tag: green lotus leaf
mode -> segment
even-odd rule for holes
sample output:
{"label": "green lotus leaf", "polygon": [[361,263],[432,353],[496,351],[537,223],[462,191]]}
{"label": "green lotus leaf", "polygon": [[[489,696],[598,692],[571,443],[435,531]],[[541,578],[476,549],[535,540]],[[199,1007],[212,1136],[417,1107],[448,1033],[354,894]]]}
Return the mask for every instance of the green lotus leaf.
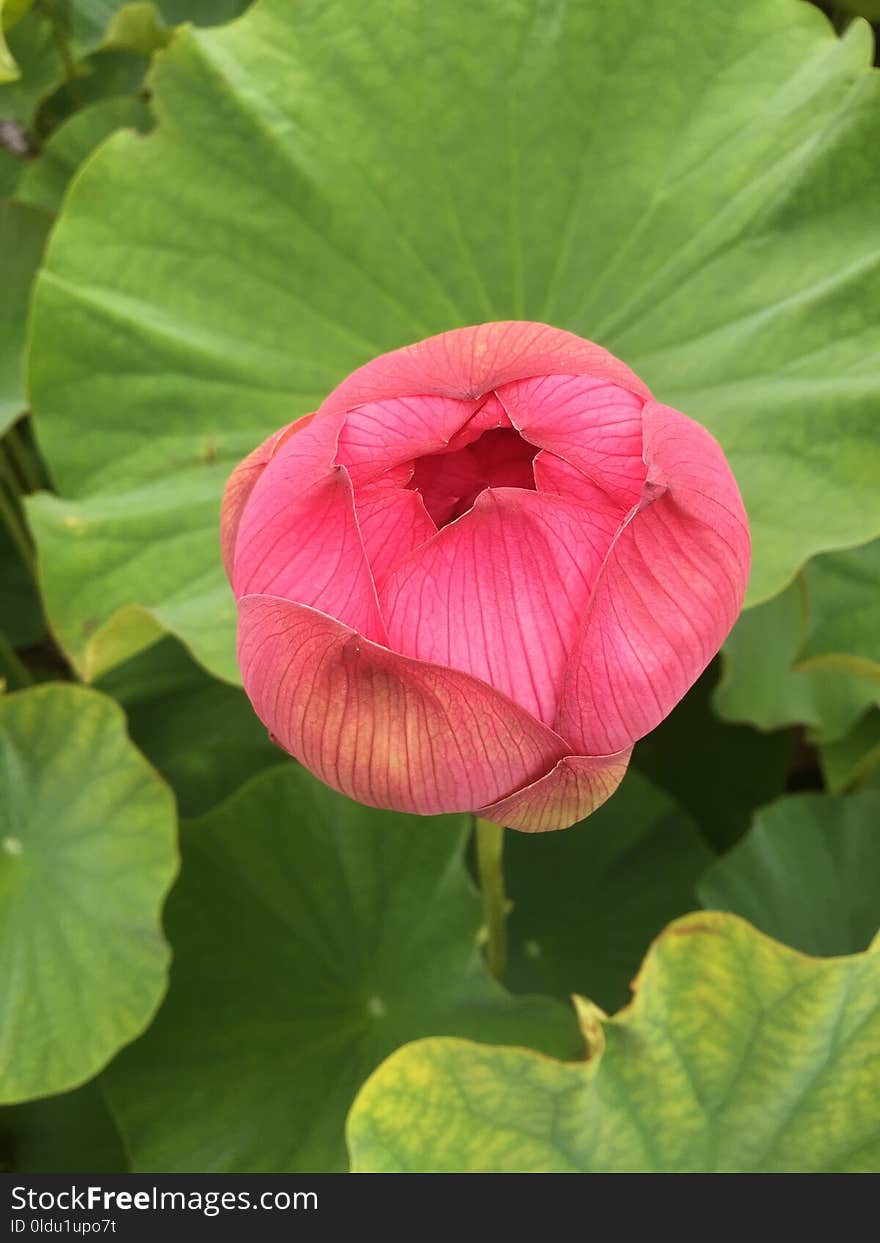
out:
{"label": "green lotus leaf", "polygon": [[134,0],[122,7],[111,17],[104,32],[102,46],[106,48],[128,50],[148,56],[167,46],[172,33],[165,25],[157,5],[150,0]]}
{"label": "green lotus leaf", "polygon": [[118,1133],[106,1107],[97,1081],[93,1081],[78,1089],[60,1095],[0,1109],[0,1171],[58,1173],[78,1172],[121,1173],[129,1169]]}
{"label": "green lotus leaf", "polygon": [[704,906],[733,912],[744,917],[767,934],[803,952],[818,955],[841,955],[865,950],[880,926],[880,793],[866,792],[846,798],[811,793],[784,797],[759,812],[749,833],[726,855],[711,866],[698,884],[698,896]]}
{"label": "green lotus leaf", "polygon": [[809,627],[799,654],[799,666],[803,668],[831,668],[855,673],[880,683],[880,539],[862,547],[826,555],[810,563],[804,571],[808,599]]}
{"label": "green lotus leaf", "polygon": [[121,709],[103,694],[67,685],[51,684],[0,697],[0,1013],[0,1102],[12,1103],[60,1092],[86,1081],[149,1023],[165,990],[169,954],[159,922],[161,904],[176,871],[175,810],[171,793],[128,739]]}
{"label": "green lotus leaf", "polygon": [[31,5],[32,0],[0,0],[0,84],[18,80],[21,76],[21,72],[7,44],[4,36],[6,31],[10,29],[24,16]]}
{"label": "green lotus leaf", "polygon": [[60,126],[43,145],[39,158],[28,165],[20,180],[16,197],[21,201],[40,205],[54,212],[58,210],[66,187],[87,156],[110,134],[123,127],[131,127],[143,132],[150,128],[151,118],[147,104],[136,96],[111,97],[83,108]]}
{"label": "green lotus leaf", "polygon": [[25,166],[25,161],[11,152],[5,147],[0,147],[0,198],[13,198]]}
{"label": "green lotus leaf", "polygon": [[175,955],[170,993],[154,1024],[142,1039],[116,1059],[106,1076],[108,1099],[137,1171],[327,1171],[345,1167],[343,1121],[354,1094],[369,1072],[399,1044],[425,1034],[457,1034],[573,1055],[579,1043],[571,1007],[549,999],[514,999],[488,976],[476,945],[480,905],[464,869],[462,855],[469,827],[467,817],[419,818],[366,809],[330,791],[291,762],[256,777],[218,808],[183,828],[183,874],[168,904],[167,927]]}
{"label": "green lotus leaf", "polygon": [[40,103],[34,119],[34,128],[41,143],[80,113],[97,105],[125,97],[143,99],[147,93],[145,79],[150,63],[150,58],[140,53],[127,50],[103,48],[77,63],[75,76],[60,82]]}
{"label": "green lotus leaf", "polygon": [[[138,76],[142,78],[147,56],[167,43],[172,34],[168,27],[187,22],[208,26],[228,21],[245,10],[249,0],[160,0],[159,4],[143,0],[72,0],[36,7],[14,23],[3,23],[3,29],[10,31],[5,41],[0,32],[0,118],[12,118],[31,129],[37,109],[60,87],[70,96],[67,110],[51,109],[54,122],[86,103],[108,94],[123,93],[118,75],[115,91],[107,89],[113,76],[105,62],[124,66],[125,59],[143,62]],[[4,17],[10,8],[17,14],[22,0],[5,0]]]}
{"label": "green lotus leaf", "polygon": [[32,6],[34,0],[0,0],[0,26],[4,31],[10,29],[22,19]]}
{"label": "green lotus leaf", "polygon": [[800,723],[808,726],[812,739],[822,743],[839,739],[849,731],[870,706],[880,701],[877,683],[849,667],[800,667],[799,658],[808,628],[807,599],[803,582],[796,582],[774,599],[741,615],[724,649],[724,673],[714,695],[714,708],[726,721],[751,723],[768,731]]}
{"label": "green lotus leaf", "polygon": [[573,992],[588,994],[605,1008],[616,1008],[628,999],[632,982],[646,947],[670,920],[695,906],[696,882],[713,857],[690,818],[671,798],[635,772],[629,772],[614,797],[587,820],[565,832],[537,834],[506,833],[504,849],[507,894],[513,905],[509,921],[510,957],[505,982],[515,990],[548,993],[569,997]]}
{"label": "green lotus leaf", "polygon": [[17,71],[17,75],[9,69],[8,62],[5,80],[0,81],[0,118],[13,119],[28,129],[38,105],[64,76],[61,54],[50,23],[37,10],[31,10],[6,33],[7,53]]}
{"label": "green lotus leaf", "polygon": [[831,792],[837,793],[868,780],[880,767],[880,708],[871,708],[848,733],[834,741],[818,745],[819,760],[826,785]]}
{"label": "green lotus leaf", "polygon": [[158,0],[158,6],[167,25],[176,25],[191,22],[199,26],[212,26],[226,23],[241,15],[249,6],[252,0]]}
{"label": "green lotus leaf", "polygon": [[214,25],[240,15],[250,0],[70,0],[66,7],[58,10],[73,55],[80,59],[103,47],[115,47],[149,54],[164,44],[169,34],[167,25],[188,22],[204,25]]}
{"label": "green lotus leaf", "polygon": [[266,729],[256,717],[242,689],[212,679],[173,639],[166,638],[103,677],[96,685],[123,705],[133,740],[174,789],[182,816],[201,815],[258,772],[289,759],[268,737]]}
{"label": "green lotus leaf", "polygon": [[866,17],[874,21],[880,21],[880,0],[836,0],[831,7],[833,11]]}
{"label": "green lotus leaf", "polygon": [[716,0],[708,22],[702,0],[577,0],[537,8],[528,0],[426,5],[422,0],[263,0],[227,28],[179,31],[151,75],[159,130],[148,139],[118,134],[96,154],[73,186],[37,287],[29,380],[43,445],[63,500],[32,501],[48,610],[55,633],[77,668],[91,677],[156,636],[148,627],[112,634],[116,612],[136,606],[183,639],[209,670],[235,680],[232,609],[217,562],[216,525],[219,492],[233,463],[276,427],[309,410],[350,369],[380,351],[455,325],[510,316],[545,320],[598,340],[639,370],[662,398],[704,422],[721,439],[743,488],[754,534],[753,605],[780,591],[810,555],[872,539],[880,532],[880,447],[875,434],[880,327],[875,218],[880,169],[873,155],[880,109],[869,27],[856,21],[841,40],[821,12],[796,0]]}
{"label": "green lotus leaf", "polygon": [[407,1045],[386,1061],[361,1089],[349,1117],[348,1138],[354,1171],[426,1171],[559,1172],[872,1171],[880,1158],[880,1137],[876,1109],[880,1075],[876,1049],[880,1034],[880,952],[835,959],[808,958],[766,937],[735,916],[708,912],[676,920],[653,945],[638,976],[633,1004],[609,1019],[590,1003],[580,1002],[587,1060],[569,1065],[520,1049],[486,1047],[463,1040],[429,1039]]}
{"label": "green lotus leaf", "polygon": [[164,45],[169,26],[190,22],[200,25],[211,26],[229,21],[243,12],[251,0],[70,0],[70,35],[77,49],[82,55],[103,46],[116,46],[149,53]]}
{"label": "green lotus leaf", "polygon": [[[769,734],[761,733],[745,724],[720,721],[712,706],[720,662],[714,662],[660,726],[636,744],[631,765],[671,795],[696,821],[704,838],[717,850],[727,849],[748,829],[754,810],[783,793],[794,746],[793,731],[782,729]],[[762,613],[761,606],[748,616]],[[580,989],[592,997],[591,989]]]}

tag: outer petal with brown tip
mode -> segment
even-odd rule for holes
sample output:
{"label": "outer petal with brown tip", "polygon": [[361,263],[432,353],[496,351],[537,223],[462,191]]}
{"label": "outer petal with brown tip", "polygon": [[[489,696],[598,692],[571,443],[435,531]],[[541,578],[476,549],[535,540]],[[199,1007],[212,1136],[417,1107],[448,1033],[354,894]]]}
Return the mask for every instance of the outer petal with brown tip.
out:
{"label": "outer petal with brown tip", "polygon": [[589,815],[615,792],[627,769],[631,751],[625,750],[614,755],[593,757],[568,756],[560,760],[553,770],[530,785],[488,807],[481,808],[476,814],[482,818],[506,827],[527,832],[541,832],[566,828]]}
{"label": "outer petal with brown tip", "polygon": [[506,697],[468,674],[401,656],[367,640],[339,622],[314,609],[272,596],[249,596],[239,602],[239,660],[245,688],[258,715],[278,743],[326,783],[365,804],[421,814],[465,811],[492,804],[549,772],[569,749],[560,737]]}

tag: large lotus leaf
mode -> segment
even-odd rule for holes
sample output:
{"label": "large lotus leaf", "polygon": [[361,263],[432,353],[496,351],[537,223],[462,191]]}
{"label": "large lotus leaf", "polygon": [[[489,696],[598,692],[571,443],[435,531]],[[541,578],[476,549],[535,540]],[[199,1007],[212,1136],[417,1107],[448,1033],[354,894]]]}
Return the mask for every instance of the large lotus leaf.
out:
{"label": "large lotus leaf", "polygon": [[828,960],[809,958],[772,941],[733,915],[703,912],[674,922],[652,946],[638,977],[634,1002],[610,1020],[586,1001],[580,1005],[588,1060],[567,1065],[522,1050],[489,1048],[460,1040],[425,1040],[407,1046],[386,1061],[364,1086],[350,1114],[348,1132],[353,1168],[358,1171],[486,1171],[501,1172],[870,1171],[880,1159],[880,1135],[876,1107],[880,1083],[880,952]]}
{"label": "large lotus leaf", "polygon": [[92,1081],[79,1089],[60,1095],[0,1109],[0,1171],[58,1173],[93,1172],[106,1173],[127,1171],[128,1164],[118,1132],[108,1112],[97,1081]]}
{"label": "large lotus leaf", "polygon": [[[695,819],[707,841],[717,849],[726,849],[747,830],[754,810],[784,792],[794,742],[792,731],[781,730],[767,736],[746,725],[720,721],[712,708],[712,697],[718,678],[718,662],[714,662],[661,725],[637,744],[631,764],[667,792]],[[590,989],[581,990],[594,997]]]}
{"label": "large lotus leaf", "polygon": [[588,819],[568,832],[540,834],[506,833],[505,850],[506,889],[513,906],[509,921],[510,959],[504,982],[516,990],[557,994],[566,997],[576,992],[589,995],[606,1009],[615,1009],[628,999],[631,983],[647,945],[670,920],[695,906],[696,882],[713,857],[691,820],[672,799],[635,772],[629,772],[614,797]]}
{"label": "large lotus leaf", "polygon": [[748,919],[764,932],[807,954],[828,955],[855,953],[866,948],[880,926],[880,793],[866,792],[845,798],[812,793],[786,797],[761,810],[747,836],[709,869],[698,885],[699,899],[704,906],[731,911]]}
{"label": "large lotus leaf", "polygon": [[168,637],[105,675],[96,685],[123,705],[133,740],[174,789],[181,814],[188,816],[200,815],[234,791],[246,779],[266,768],[289,760],[269,739],[266,729],[256,717],[242,689],[212,679],[174,640]]}
{"label": "large lotus leaf", "polygon": [[68,183],[85,159],[102,141],[119,128],[131,127],[141,131],[149,130],[151,123],[149,109],[144,101],[134,96],[120,96],[107,99],[84,108],[59,127],[43,145],[39,158],[28,165],[19,183],[16,197],[22,201],[40,205],[57,212]]}
{"label": "large lotus leaf", "polygon": [[798,663],[808,626],[807,597],[802,582],[795,582],[776,598],[744,614],[738,621],[724,649],[724,673],[714,695],[714,705],[721,718],[734,722],[749,722],[766,731],[796,724],[808,725],[812,738],[821,743],[841,738],[880,697],[877,683],[848,668],[801,668]]}
{"label": "large lotus leaf", "polygon": [[165,990],[168,953],[160,925],[160,907],[176,870],[175,813],[171,792],[128,740],[122,711],[107,697],[91,690],[56,683],[0,697],[0,1007],[0,1101],[12,1103],[73,1088],[95,1074],[119,1048],[139,1034],[149,1022]]}
{"label": "large lotus leaf", "polygon": [[167,928],[175,953],[169,997],[146,1035],[117,1059],[106,1074],[108,1097],[136,1169],[154,1171],[326,1171],[344,1167],[344,1117],[358,1087],[381,1059],[403,1042],[427,1034],[463,1034],[491,1042],[513,1042],[571,1056],[579,1044],[571,1007],[549,999],[514,999],[488,976],[478,950],[479,902],[463,867],[462,854],[469,826],[467,817],[418,818],[366,809],[330,791],[291,762],[255,778],[218,808],[183,829],[183,875],[168,904]]}
{"label": "large lotus leaf", "polygon": [[[880,106],[868,27],[857,22],[841,41],[819,11],[796,0],[716,0],[709,18],[702,0],[571,0],[428,4],[425,0],[262,0],[239,21],[212,31],[183,30],[157,59],[152,85],[160,129],[147,140],[120,134],[103,147],[73,186],[36,293],[29,378],[43,444],[63,499],[39,498],[32,504],[51,622],[75,664],[91,677],[165,627],[179,634],[210,669],[234,679],[232,608],[217,564],[216,523],[220,490],[232,463],[271,430],[310,409],[349,369],[382,350],[463,323],[510,316],[545,320],[598,339],[642,372],[661,397],[703,421],[720,437],[742,484],[754,531],[753,603],[780,590],[810,553],[866,540],[880,532],[880,447],[874,434],[878,305],[874,217],[880,168],[873,157]],[[127,612],[122,642],[106,629],[117,610],[134,604],[148,610],[137,626]]]}
{"label": "large lotus leaf", "polygon": [[2,272],[2,297],[0,301],[0,437],[21,414],[25,405],[23,386],[23,354],[28,303],[33,279],[42,256],[47,235],[54,216],[43,207],[0,198],[0,268]]}
{"label": "large lotus leaf", "polygon": [[856,673],[880,682],[880,539],[862,547],[823,556],[810,563],[804,572],[809,603],[809,629],[799,654],[799,665],[809,668],[834,668]]}

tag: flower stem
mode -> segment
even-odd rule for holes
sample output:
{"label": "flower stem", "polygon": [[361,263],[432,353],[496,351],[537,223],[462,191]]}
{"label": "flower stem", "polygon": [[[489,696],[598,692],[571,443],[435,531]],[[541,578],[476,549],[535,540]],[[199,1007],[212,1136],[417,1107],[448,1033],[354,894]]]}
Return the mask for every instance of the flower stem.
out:
{"label": "flower stem", "polygon": [[477,860],[485,923],[487,931],[486,960],[489,971],[497,980],[501,981],[506,965],[506,923],[507,907],[504,885],[502,859],[505,828],[475,817],[475,825]]}

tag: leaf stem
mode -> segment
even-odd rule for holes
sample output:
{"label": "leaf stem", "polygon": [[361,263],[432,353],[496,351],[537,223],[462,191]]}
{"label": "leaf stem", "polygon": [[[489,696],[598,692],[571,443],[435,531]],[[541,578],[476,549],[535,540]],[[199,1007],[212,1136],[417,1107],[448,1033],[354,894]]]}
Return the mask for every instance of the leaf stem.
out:
{"label": "leaf stem", "polygon": [[20,424],[15,424],[10,427],[4,440],[4,446],[11,465],[21,481],[23,491],[27,493],[37,492],[43,485],[29,458],[29,454],[24,442]]}
{"label": "leaf stem", "polygon": [[35,576],[36,567],[34,551],[16,503],[12,500],[4,478],[0,477],[0,518],[7,529],[10,537],[31,576]]}
{"label": "leaf stem", "polygon": [[27,667],[20,659],[5,636],[0,632],[0,685],[6,690],[20,689],[33,684],[34,679]]}
{"label": "leaf stem", "polygon": [[475,817],[475,828],[478,871],[487,933],[486,954],[486,963],[491,974],[500,982],[504,973],[507,955],[506,936],[506,923],[507,907],[504,885],[502,857],[505,831],[503,827]]}

